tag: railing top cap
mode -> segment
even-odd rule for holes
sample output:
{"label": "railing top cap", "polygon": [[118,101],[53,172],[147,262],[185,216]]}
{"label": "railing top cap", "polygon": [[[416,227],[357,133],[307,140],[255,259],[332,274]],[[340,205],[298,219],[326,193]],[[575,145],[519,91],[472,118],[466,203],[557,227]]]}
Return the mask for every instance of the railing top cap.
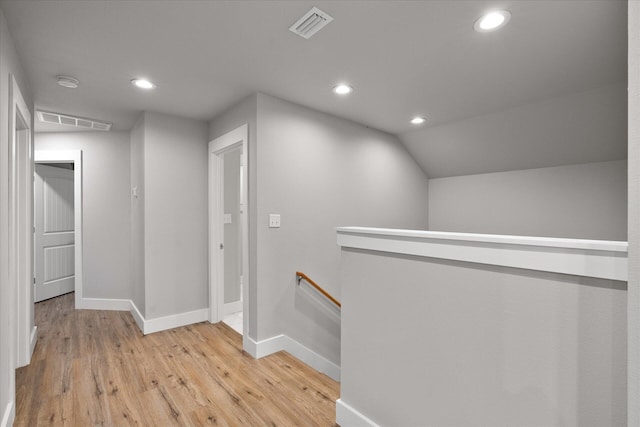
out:
{"label": "railing top cap", "polygon": [[347,234],[369,236],[373,237],[378,236],[389,238],[395,237],[399,240],[414,239],[427,241],[432,240],[444,240],[464,242],[517,245],[547,247],[627,253],[628,245],[627,241],[617,241],[595,240],[560,238],[525,236],[447,232],[436,231],[362,227],[336,227],[337,234]]}

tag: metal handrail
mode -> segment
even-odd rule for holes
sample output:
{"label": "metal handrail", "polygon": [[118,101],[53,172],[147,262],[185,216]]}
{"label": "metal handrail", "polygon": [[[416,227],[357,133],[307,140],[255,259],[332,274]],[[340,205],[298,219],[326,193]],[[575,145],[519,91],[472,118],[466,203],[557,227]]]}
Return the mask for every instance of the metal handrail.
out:
{"label": "metal handrail", "polygon": [[311,285],[317,290],[334,304],[341,309],[341,303],[305,274],[301,272],[296,272],[296,277],[298,286],[303,279]]}

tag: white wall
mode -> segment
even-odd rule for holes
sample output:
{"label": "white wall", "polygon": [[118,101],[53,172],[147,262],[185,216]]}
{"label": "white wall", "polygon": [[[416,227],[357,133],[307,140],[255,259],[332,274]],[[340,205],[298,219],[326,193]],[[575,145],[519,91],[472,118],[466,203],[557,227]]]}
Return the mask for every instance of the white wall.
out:
{"label": "white wall", "polygon": [[[253,340],[260,341],[284,334],[331,362],[339,364],[340,323],[332,312],[311,299],[306,291],[299,292],[295,284],[295,271],[300,270],[308,274],[335,296],[340,297],[337,275],[339,251],[335,243],[335,226],[351,224],[411,228],[427,228],[427,178],[396,138],[351,122],[262,94],[249,96],[210,122],[210,141],[245,123],[249,124],[249,235],[250,239],[249,330],[244,332]],[[268,229],[268,213],[282,214],[282,228]]]}
{"label": "white wall", "polygon": [[[283,333],[339,366],[340,346],[340,322],[295,287],[295,271],[302,271],[339,299],[341,294],[338,278],[340,251],[335,242],[335,227],[349,225],[424,229],[427,225],[427,178],[396,137],[332,116],[266,95],[257,94],[257,204],[254,208],[257,215],[257,257],[258,325],[257,338],[263,340]],[[281,228],[268,228],[269,213],[281,214]]]}
{"label": "white wall", "polygon": [[[84,247],[84,296],[90,298],[132,299],[146,321],[206,308],[208,299],[207,235],[207,158],[206,154],[207,132],[206,123],[154,113],[144,113],[131,132],[37,134],[35,147],[40,150],[82,149],[83,153]],[[132,196],[131,187],[137,187],[138,198]]]}
{"label": "white wall", "polygon": [[145,296],[145,316],[146,320],[208,308],[208,194],[207,123],[155,113],[146,112],[144,119],[144,182]]}
{"label": "white wall", "polygon": [[83,158],[83,298],[132,299],[130,235],[130,192],[129,187],[130,141],[129,132],[71,132],[67,133],[40,133],[35,135],[35,150],[82,150]]}
{"label": "white wall", "polygon": [[628,302],[628,402],[633,402],[629,406],[628,426],[640,426],[640,406],[636,403],[640,401],[640,119],[640,1],[630,1],[628,14],[629,24],[629,63],[628,67],[629,91],[629,139],[628,143],[629,155],[628,162],[629,166],[628,183],[629,181],[628,201],[629,205],[628,224],[629,259]]}
{"label": "white wall", "polygon": [[132,190],[135,189],[137,195],[131,197],[131,261],[132,283],[132,300],[142,316],[145,316],[145,252],[144,248],[145,236],[145,230],[144,217],[145,213],[144,166],[144,113],[138,118],[130,136],[130,186]]}
{"label": "white wall", "polygon": [[456,177],[429,179],[429,230],[444,231],[558,237],[611,240],[627,240],[627,165],[625,160],[616,161]]}
{"label": "white wall", "polygon": [[9,136],[11,132],[9,128],[9,74],[14,75],[33,118],[30,88],[26,79],[26,75],[20,64],[11,35],[8,30],[4,15],[0,9],[0,153],[0,219],[0,370],[0,425],[4,422],[11,423],[12,412],[15,396],[15,366],[16,336],[15,331],[17,319],[17,310],[14,301],[16,283],[9,283],[8,269],[9,251],[9,184],[8,180],[9,172]]}
{"label": "white wall", "polygon": [[343,250],[340,280],[343,286],[343,336],[341,400],[378,424],[384,426],[624,426],[626,422],[626,283],[566,275],[401,255],[388,256],[381,252]]}

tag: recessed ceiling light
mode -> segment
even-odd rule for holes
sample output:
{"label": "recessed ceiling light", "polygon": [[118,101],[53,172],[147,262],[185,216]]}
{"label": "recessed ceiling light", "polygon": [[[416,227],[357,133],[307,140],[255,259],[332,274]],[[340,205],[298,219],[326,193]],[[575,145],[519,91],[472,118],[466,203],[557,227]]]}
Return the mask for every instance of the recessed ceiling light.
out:
{"label": "recessed ceiling light", "polygon": [[339,95],[344,95],[349,94],[353,91],[353,87],[350,86],[345,84],[341,84],[336,86],[333,88],[334,93],[338,94]]}
{"label": "recessed ceiling light", "polygon": [[426,118],[424,117],[418,116],[411,118],[410,123],[417,125],[422,124],[426,122]]}
{"label": "recessed ceiling light", "polygon": [[57,83],[61,86],[67,88],[71,88],[76,89],[79,85],[79,80],[76,79],[72,77],[59,75],[60,76],[56,76],[57,79]]}
{"label": "recessed ceiling light", "polygon": [[142,89],[153,89],[157,86],[156,85],[148,80],[144,79],[134,79],[130,82],[135,86]]}
{"label": "recessed ceiling light", "polygon": [[500,28],[505,25],[509,21],[511,17],[511,12],[504,10],[496,10],[488,13],[484,15],[477,20],[474,25],[474,29],[479,32],[487,32],[496,30]]}

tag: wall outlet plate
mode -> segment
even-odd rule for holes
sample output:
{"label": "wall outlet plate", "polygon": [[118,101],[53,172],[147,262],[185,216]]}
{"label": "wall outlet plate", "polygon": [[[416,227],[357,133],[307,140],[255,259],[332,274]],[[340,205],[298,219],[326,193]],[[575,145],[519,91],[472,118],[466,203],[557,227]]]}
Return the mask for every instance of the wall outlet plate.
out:
{"label": "wall outlet plate", "polygon": [[223,217],[223,223],[226,224],[231,224],[232,222],[232,214],[224,214]]}
{"label": "wall outlet plate", "polygon": [[280,214],[269,214],[269,228],[280,228],[281,223],[281,219]]}

